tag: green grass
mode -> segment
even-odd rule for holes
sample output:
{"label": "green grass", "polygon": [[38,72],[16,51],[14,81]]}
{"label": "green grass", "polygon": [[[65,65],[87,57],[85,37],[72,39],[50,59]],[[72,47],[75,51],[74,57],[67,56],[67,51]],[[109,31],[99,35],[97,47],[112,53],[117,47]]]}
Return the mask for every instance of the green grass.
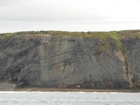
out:
{"label": "green grass", "polygon": [[106,43],[101,45],[97,48],[97,50],[95,51],[100,52],[107,52],[109,49],[109,43]]}
{"label": "green grass", "polygon": [[[115,42],[116,40],[116,44],[120,49],[121,47],[121,43],[119,43],[121,39],[128,38],[140,38],[140,30],[126,30],[122,31],[118,31],[102,32],[90,32],[92,31],[86,32],[76,32],[60,31],[29,31],[21,32],[9,33],[5,33],[5,38],[7,38],[13,35],[27,35],[29,34],[34,35],[38,35],[42,34],[40,35],[44,34],[42,35],[48,34],[61,37],[68,37],[66,36],[76,37],[91,38],[96,38],[100,40],[101,41],[105,41],[109,38],[112,38]],[[0,36],[1,38],[1,33]],[[6,35],[7,34],[9,35]]]}
{"label": "green grass", "polygon": [[105,44],[104,45],[100,45],[98,49],[98,51],[103,51],[104,52],[106,51],[111,52],[107,50],[109,50],[110,42],[108,39],[112,38],[110,39],[113,39],[111,41],[113,41],[117,47],[118,49],[123,50],[123,45],[122,45],[120,36],[116,31],[112,31],[110,32],[102,33],[98,34],[98,35],[97,37],[94,33],[94,37],[98,38],[99,40],[104,41]]}
{"label": "green grass", "polygon": [[111,33],[110,31],[110,37],[115,40],[118,41],[120,40],[120,38],[117,32],[116,31],[112,31]]}
{"label": "green grass", "polygon": [[109,49],[110,45],[108,42],[103,44],[102,44],[98,46],[98,48],[94,51],[96,51],[95,55],[98,63],[99,61],[100,63],[99,53],[105,52],[109,54],[111,53],[111,50]]}
{"label": "green grass", "polygon": [[110,32],[110,36],[114,41],[117,47],[121,50],[123,50],[123,46],[121,42],[121,38],[119,34],[115,31],[111,31],[113,32]]}
{"label": "green grass", "polygon": [[[122,31],[118,31],[102,32],[91,32],[93,31],[85,32],[76,32],[60,31],[25,31],[21,32],[7,33],[4,34],[18,35],[31,34],[37,35],[40,34],[45,34],[43,35],[48,34],[59,36],[62,37],[68,36],[75,37],[80,37],[82,36],[84,38],[96,38],[102,41],[108,39],[106,38],[111,38],[116,41],[118,41],[124,38],[131,38],[129,37],[136,38],[134,37],[140,38],[140,30],[126,30]],[[1,33],[0,35],[1,37]],[[7,35],[6,37],[8,37]]]}
{"label": "green grass", "polygon": [[4,37],[7,38],[11,37],[13,34],[7,33],[9,34],[5,34]]}

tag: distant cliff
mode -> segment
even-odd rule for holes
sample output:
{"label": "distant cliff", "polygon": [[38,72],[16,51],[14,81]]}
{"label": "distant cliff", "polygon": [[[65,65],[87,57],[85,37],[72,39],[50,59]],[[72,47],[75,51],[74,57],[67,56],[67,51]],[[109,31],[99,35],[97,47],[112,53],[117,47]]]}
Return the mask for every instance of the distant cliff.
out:
{"label": "distant cliff", "polygon": [[15,85],[15,88],[32,87],[42,87],[65,88],[78,88],[113,89],[119,89],[140,88],[140,30],[128,30],[124,31],[98,32],[70,32],[50,31],[28,32],[24,32],[10,33],[0,34],[0,85],[7,83],[9,84]]}

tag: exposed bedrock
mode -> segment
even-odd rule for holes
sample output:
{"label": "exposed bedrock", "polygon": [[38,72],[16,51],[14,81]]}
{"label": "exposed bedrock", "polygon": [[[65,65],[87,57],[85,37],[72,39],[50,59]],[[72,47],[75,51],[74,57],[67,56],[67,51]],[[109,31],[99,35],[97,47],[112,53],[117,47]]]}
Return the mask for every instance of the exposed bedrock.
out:
{"label": "exposed bedrock", "polygon": [[[136,37],[127,37],[118,39],[113,39],[113,37],[107,37],[106,39],[102,39],[94,37],[89,37],[91,38],[80,36],[75,37],[71,36],[59,36],[51,34],[47,34],[35,35],[32,34],[24,35],[24,33],[21,35],[16,34],[6,38],[0,38],[0,85],[4,83],[10,83],[15,85],[19,88],[28,87],[35,87],[70,88],[84,88],[107,89],[119,89],[140,88],[140,38]],[[120,36],[122,34],[121,32],[117,34]],[[131,34],[128,35],[131,36]]]}

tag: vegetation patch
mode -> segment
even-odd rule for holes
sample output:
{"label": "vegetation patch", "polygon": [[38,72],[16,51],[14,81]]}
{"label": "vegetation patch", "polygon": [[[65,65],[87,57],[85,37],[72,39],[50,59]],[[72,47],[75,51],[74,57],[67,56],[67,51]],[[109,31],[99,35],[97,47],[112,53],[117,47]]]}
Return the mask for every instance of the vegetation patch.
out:
{"label": "vegetation patch", "polygon": [[9,34],[5,34],[4,37],[4,38],[8,38],[12,36],[14,34],[7,33]]}
{"label": "vegetation patch", "polygon": [[109,48],[109,43],[106,43],[104,44],[100,46],[99,46],[97,50],[99,51],[106,52]]}
{"label": "vegetation patch", "polygon": [[124,56],[125,60],[125,64],[126,68],[125,67],[127,75],[131,74],[130,73],[129,67],[129,63],[128,58],[126,53],[126,49],[121,42],[121,40],[120,35],[116,32],[111,32],[111,38],[114,39],[116,46],[120,49]]}
{"label": "vegetation patch", "polygon": [[115,40],[118,41],[120,40],[120,38],[117,32],[116,31],[112,31],[111,33],[110,31],[110,37]]}
{"label": "vegetation patch", "polygon": [[100,62],[99,54],[105,52],[110,53],[109,46],[111,45],[107,42],[103,44],[102,44],[97,47],[95,55],[98,63],[99,62]]}
{"label": "vegetation patch", "polygon": [[[44,34],[42,35],[49,34],[54,35],[62,37],[67,36],[77,37],[82,36],[84,38],[96,38],[102,41],[106,40],[107,38],[111,38],[116,41],[118,41],[124,38],[131,38],[129,37],[134,38],[140,38],[140,30],[125,30],[123,31],[118,31],[102,32],[91,32],[93,31],[85,32],[77,32],[61,31],[28,31],[18,32],[10,33],[6,33],[0,34],[0,36],[6,35],[7,38],[8,37],[10,36],[8,35],[29,35],[27,34],[31,35],[35,35]],[[5,34],[9,34],[7,35]]]}
{"label": "vegetation patch", "polygon": [[112,31],[111,33],[110,31],[110,36],[114,41],[117,47],[122,51],[123,49],[123,45],[122,45],[120,36],[116,31]]}
{"label": "vegetation patch", "polygon": [[[126,74],[129,75],[130,74],[129,65],[128,58],[127,57],[126,50],[122,43],[121,42],[121,38],[119,34],[117,33],[119,32],[113,31],[111,32],[107,32],[109,33],[104,35],[106,36],[100,36],[100,35],[96,38],[101,38],[99,39],[104,41],[104,44],[99,45],[97,49],[96,50],[96,54],[95,55],[97,59],[98,63],[100,61],[99,54],[103,52],[105,52],[109,54],[113,52],[111,50],[110,48],[111,44],[110,46],[111,41],[114,43],[115,43],[116,47],[119,49],[120,49],[124,56],[125,60],[125,62],[124,62],[126,67],[125,70],[126,70]],[[113,39],[110,41],[106,39],[108,39],[110,38]]]}

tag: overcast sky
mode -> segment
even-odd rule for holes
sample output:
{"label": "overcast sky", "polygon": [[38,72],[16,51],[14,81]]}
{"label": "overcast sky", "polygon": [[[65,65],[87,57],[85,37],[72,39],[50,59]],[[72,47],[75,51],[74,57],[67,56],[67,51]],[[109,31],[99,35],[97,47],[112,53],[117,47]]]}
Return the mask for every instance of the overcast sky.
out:
{"label": "overcast sky", "polygon": [[140,29],[140,0],[0,0],[0,33],[7,32],[25,31],[40,30],[54,30],[73,31],[104,31],[117,30],[136,29]]}

